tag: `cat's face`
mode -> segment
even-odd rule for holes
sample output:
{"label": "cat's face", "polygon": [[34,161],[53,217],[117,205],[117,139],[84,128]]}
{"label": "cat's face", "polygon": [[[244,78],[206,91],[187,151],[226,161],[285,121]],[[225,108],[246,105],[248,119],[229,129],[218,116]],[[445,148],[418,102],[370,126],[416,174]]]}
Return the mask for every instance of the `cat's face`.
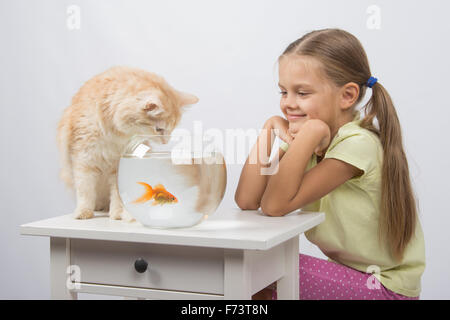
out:
{"label": "cat's face", "polygon": [[[130,136],[135,134],[156,135],[165,136],[170,135],[181,119],[182,114],[185,106],[198,102],[198,98],[190,94],[180,92],[170,87],[163,88],[151,87],[131,94],[118,105],[114,115],[114,123],[116,128],[123,133]],[[167,139],[163,138],[161,142],[166,143]]]}

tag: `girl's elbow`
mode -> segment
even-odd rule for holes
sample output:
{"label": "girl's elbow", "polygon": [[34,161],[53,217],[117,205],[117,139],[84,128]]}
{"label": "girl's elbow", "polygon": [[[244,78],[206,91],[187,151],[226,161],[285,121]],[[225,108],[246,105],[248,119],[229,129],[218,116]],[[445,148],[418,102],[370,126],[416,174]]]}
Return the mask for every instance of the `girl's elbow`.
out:
{"label": "girl's elbow", "polygon": [[284,215],[284,212],[283,212],[279,210],[266,209],[262,207],[261,208],[262,211],[265,215],[275,217],[280,217]]}
{"label": "girl's elbow", "polygon": [[266,201],[261,201],[261,211],[265,214],[269,216],[278,217],[282,216],[286,213],[285,210],[284,210],[276,204],[267,203]]}
{"label": "girl's elbow", "polygon": [[250,203],[237,203],[238,207],[242,210],[256,210],[260,207],[258,205]]}
{"label": "girl's elbow", "polygon": [[307,204],[303,200],[298,198],[294,200],[295,199],[290,200],[286,198],[282,199],[273,197],[271,198],[262,196],[264,197],[261,200],[261,210],[267,215],[277,217],[283,216],[299,208],[303,208],[302,207]]}
{"label": "girl's elbow", "polygon": [[259,208],[259,204],[241,198],[237,196],[235,196],[235,201],[238,206],[241,210],[256,210]]}

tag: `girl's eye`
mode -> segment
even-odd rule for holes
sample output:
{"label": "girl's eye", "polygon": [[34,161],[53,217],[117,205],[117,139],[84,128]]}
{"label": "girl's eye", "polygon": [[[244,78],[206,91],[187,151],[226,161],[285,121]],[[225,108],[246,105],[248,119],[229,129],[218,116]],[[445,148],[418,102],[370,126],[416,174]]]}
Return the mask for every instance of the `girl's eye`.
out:
{"label": "girl's eye", "polygon": [[159,127],[157,127],[155,128],[158,133],[163,133],[164,131],[164,129]]}
{"label": "girl's eye", "polygon": [[[309,94],[304,92],[303,92],[299,92],[297,93],[301,96],[305,96]],[[286,95],[288,93],[285,91],[280,91],[279,93],[282,95]]]}

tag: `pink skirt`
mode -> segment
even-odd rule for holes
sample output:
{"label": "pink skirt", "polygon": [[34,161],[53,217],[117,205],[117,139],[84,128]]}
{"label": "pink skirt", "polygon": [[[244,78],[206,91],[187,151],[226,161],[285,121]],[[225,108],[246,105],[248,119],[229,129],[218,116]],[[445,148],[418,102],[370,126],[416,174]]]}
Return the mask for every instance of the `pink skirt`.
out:
{"label": "pink skirt", "polygon": [[[361,272],[343,265],[303,254],[299,254],[299,292],[300,300],[418,300],[420,297],[409,297],[391,291],[383,286],[372,274]],[[277,299],[276,282],[268,287],[273,290],[272,295],[272,299]]]}

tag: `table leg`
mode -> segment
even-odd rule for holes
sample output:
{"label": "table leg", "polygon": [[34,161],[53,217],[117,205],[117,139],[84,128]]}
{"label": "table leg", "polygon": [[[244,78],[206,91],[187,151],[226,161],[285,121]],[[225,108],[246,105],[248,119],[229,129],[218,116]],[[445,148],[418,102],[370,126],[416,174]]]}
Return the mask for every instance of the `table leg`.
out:
{"label": "table leg", "polygon": [[251,292],[251,278],[249,261],[247,261],[244,250],[232,249],[224,249],[224,299],[227,300],[251,300],[252,295]]}
{"label": "table leg", "polygon": [[277,299],[282,300],[289,300],[287,299],[298,300],[299,298],[299,235],[289,240],[284,243],[285,255],[285,275],[277,281]]}
{"label": "table leg", "polygon": [[67,284],[70,275],[67,271],[70,264],[70,239],[55,237],[50,237],[50,265],[51,295],[51,299],[59,300],[60,299],[77,299],[77,292],[69,291]]}

